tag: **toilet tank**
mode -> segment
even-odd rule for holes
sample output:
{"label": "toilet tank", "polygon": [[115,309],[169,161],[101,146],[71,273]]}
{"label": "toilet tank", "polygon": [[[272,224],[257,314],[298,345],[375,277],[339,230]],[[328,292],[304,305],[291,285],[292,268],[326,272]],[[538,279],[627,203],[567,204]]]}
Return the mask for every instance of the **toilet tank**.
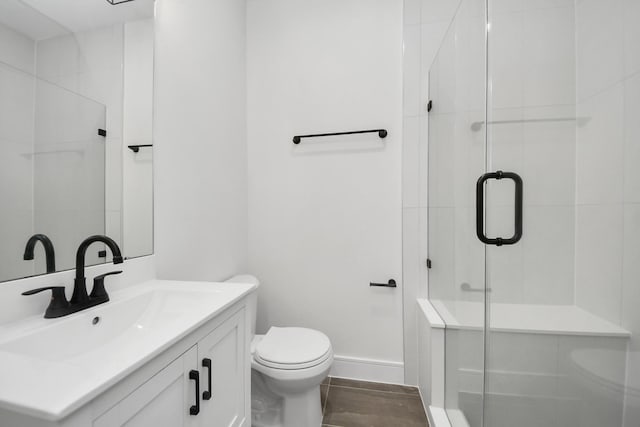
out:
{"label": "toilet tank", "polygon": [[[247,305],[249,312],[250,316],[251,336],[255,336],[256,329],[257,301],[257,290],[248,297]],[[236,275],[225,281],[231,283],[237,283],[254,284],[259,287],[260,281],[254,276],[246,274]]]}

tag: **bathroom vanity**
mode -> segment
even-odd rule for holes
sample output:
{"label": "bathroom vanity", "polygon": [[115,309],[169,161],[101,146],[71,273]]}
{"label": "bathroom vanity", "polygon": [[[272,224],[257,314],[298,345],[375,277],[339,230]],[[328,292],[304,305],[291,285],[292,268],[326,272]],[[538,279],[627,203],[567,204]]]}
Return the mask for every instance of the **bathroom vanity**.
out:
{"label": "bathroom vanity", "polygon": [[248,426],[250,413],[249,323],[247,305],[255,289],[253,284],[162,281],[152,280],[113,293],[110,303],[59,319],[44,319],[36,316],[3,325],[0,330],[0,426],[36,427],[61,426],[67,427],[162,426]]}

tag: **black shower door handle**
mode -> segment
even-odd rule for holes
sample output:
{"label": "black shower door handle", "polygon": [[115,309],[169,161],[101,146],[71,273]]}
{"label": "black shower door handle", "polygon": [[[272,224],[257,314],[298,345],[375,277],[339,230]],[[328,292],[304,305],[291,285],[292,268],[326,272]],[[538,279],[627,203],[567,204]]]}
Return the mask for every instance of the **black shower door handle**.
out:
{"label": "black shower door handle", "polygon": [[[484,243],[497,246],[508,245],[512,245],[518,242],[522,238],[523,216],[523,182],[520,176],[513,172],[496,171],[484,174],[478,180],[476,186],[476,230],[478,238]],[[515,185],[515,209],[514,216],[515,230],[514,235],[510,238],[488,238],[484,233],[484,183],[490,179],[500,180],[504,178],[513,180]]]}

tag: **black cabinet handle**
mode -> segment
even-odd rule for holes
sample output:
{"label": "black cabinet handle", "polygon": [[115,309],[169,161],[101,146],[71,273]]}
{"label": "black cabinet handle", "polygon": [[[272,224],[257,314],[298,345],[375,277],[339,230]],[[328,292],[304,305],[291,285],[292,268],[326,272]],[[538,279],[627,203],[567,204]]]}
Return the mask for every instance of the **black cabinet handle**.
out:
{"label": "black cabinet handle", "polygon": [[191,370],[189,373],[189,379],[195,381],[195,395],[196,403],[190,407],[190,412],[189,410],[190,415],[198,415],[200,411],[200,390],[199,375],[199,371],[195,370]]}
{"label": "black cabinet handle", "polygon": [[393,287],[393,288],[397,287],[396,282],[394,279],[391,279],[387,282],[389,283],[378,283],[370,282],[370,286],[375,287]]}
{"label": "black cabinet handle", "polygon": [[208,390],[203,392],[202,396],[203,400],[211,400],[212,378],[211,365],[212,361],[208,358],[204,358],[202,361],[202,365],[203,367],[208,369]]}
{"label": "black cabinet handle", "polygon": [[[477,237],[484,243],[498,246],[515,244],[521,239],[523,226],[523,182],[521,178],[518,174],[511,172],[496,171],[484,174],[478,180],[476,186],[476,227]],[[511,179],[515,184],[515,228],[514,235],[510,238],[488,238],[484,233],[484,183],[490,179],[500,180],[504,178]]]}

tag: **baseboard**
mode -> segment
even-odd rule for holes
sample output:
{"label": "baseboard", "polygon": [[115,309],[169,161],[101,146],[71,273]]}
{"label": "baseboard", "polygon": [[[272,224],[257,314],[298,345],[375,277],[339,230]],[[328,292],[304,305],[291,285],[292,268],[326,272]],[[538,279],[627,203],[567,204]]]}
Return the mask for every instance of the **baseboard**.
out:
{"label": "baseboard", "polygon": [[398,384],[404,384],[404,363],[398,362],[335,355],[333,365],[330,374],[330,376],[368,381]]}

